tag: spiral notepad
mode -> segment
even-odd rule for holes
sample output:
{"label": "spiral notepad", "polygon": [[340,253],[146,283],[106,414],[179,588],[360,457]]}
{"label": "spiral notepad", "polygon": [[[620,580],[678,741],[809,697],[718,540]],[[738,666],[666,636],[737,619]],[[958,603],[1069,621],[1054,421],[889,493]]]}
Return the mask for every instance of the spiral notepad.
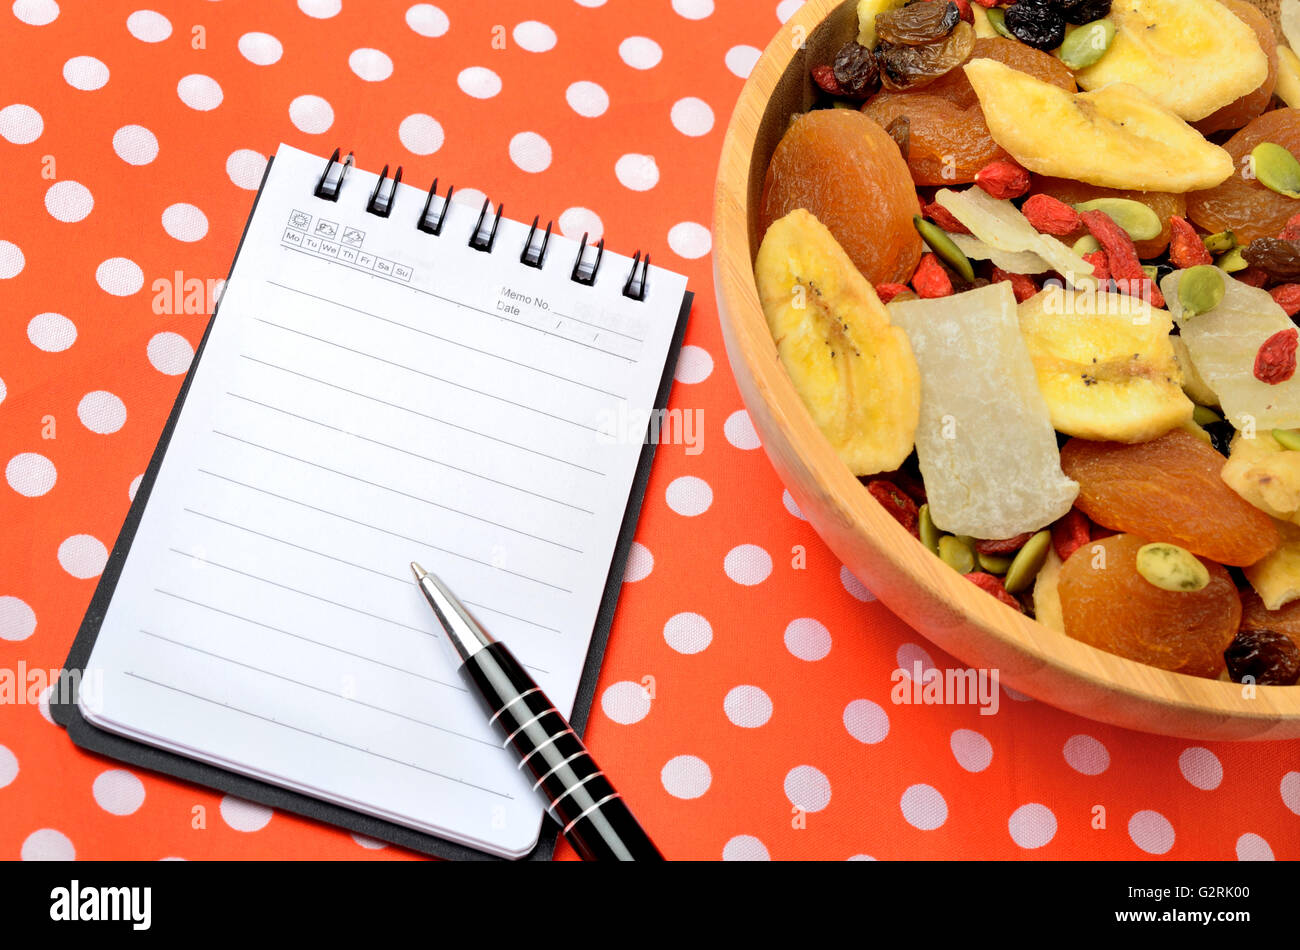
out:
{"label": "spiral notepad", "polygon": [[[501,206],[466,207],[433,186],[427,193],[391,178],[281,145],[268,170],[221,301],[79,636],[85,656],[78,714],[97,730],[380,820],[357,828],[404,827],[502,856],[525,856],[538,842],[543,806],[462,684],[406,565],[416,559],[442,576],[493,634],[506,641],[566,716],[591,699],[593,635],[602,645],[648,462],[645,421],[662,401],[690,297],[683,277],[592,244],[505,218]],[[247,780],[230,788],[262,798]]]}

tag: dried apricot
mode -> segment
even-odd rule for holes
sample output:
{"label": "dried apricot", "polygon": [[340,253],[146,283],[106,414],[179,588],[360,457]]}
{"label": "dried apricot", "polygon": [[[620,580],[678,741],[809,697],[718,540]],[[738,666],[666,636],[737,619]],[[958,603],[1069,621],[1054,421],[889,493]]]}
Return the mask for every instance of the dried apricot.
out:
{"label": "dried apricot", "polygon": [[1223,145],[1236,163],[1239,170],[1216,188],[1187,194],[1187,217],[1204,230],[1212,233],[1233,230],[1240,245],[1246,245],[1259,238],[1279,234],[1300,208],[1300,202],[1270,190],[1254,178],[1247,157],[1262,142],[1273,142],[1300,156],[1300,109],[1282,108],[1264,114],[1244,127]]}
{"label": "dried apricot", "polygon": [[1300,646],[1300,601],[1294,601],[1276,610],[1268,610],[1259,594],[1252,590],[1247,589],[1241,593],[1243,613],[1240,627],[1244,630],[1269,630],[1285,634]]}
{"label": "dried apricot", "polygon": [[[1181,194],[1113,189],[1065,179],[1034,175],[1031,186],[1032,192],[1046,194],[1071,206],[1101,198],[1120,198],[1141,202],[1154,211],[1162,223],[1162,231],[1156,238],[1135,242],[1138,256],[1146,261],[1164,254],[1170,242],[1172,231],[1170,220],[1173,216],[1186,217],[1187,199]],[[1087,231],[1081,226],[1076,232],[1062,237],[1068,244],[1082,236]]]}
{"label": "dried apricot", "polygon": [[1138,552],[1148,540],[1129,534],[1121,534],[1081,546],[1061,567],[1058,588],[1066,634],[1099,649],[1162,669],[1215,679],[1226,668],[1223,652],[1236,636],[1242,616],[1242,602],[1229,572],[1219,564],[1202,561],[1210,576],[1209,585],[1194,592],[1164,590],[1148,582],[1136,569]]}
{"label": "dried apricot", "polygon": [[1061,452],[1062,470],[1081,485],[1076,506],[1099,525],[1149,540],[1173,542],[1199,556],[1224,564],[1248,567],[1274,551],[1282,541],[1274,520],[1229,489],[1220,475],[1225,460],[1213,447],[1185,430],[1175,430],[1152,442],[1137,444],[1103,443],[1072,439]]}
{"label": "dried apricot", "polygon": [[872,284],[909,282],[922,252],[922,240],[911,222],[920,206],[908,169],[894,140],[877,124],[855,110],[824,109],[796,117],[777,146],[768,169],[762,197],[760,216],[763,233],[772,222],[801,207],[811,213],[829,229],[860,271]]}
{"label": "dried apricot", "polygon": [[1267,78],[1258,89],[1221,108],[1205,118],[1192,124],[1196,129],[1205,135],[1224,130],[1240,128],[1264,112],[1271,100],[1277,81],[1279,67],[1276,35],[1269,20],[1256,6],[1243,0],[1221,0],[1219,1],[1256,32],[1262,50],[1268,58],[1269,66]]}

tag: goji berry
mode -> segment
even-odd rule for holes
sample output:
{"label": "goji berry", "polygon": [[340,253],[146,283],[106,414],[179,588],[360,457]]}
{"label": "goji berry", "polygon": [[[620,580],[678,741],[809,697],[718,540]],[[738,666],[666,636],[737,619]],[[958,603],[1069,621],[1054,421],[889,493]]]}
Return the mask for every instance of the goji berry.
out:
{"label": "goji berry", "polygon": [[1186,219],[1178,216],[1171,216],[1170,221],[1172,234],[1169,249],[1170,261],[1178,268],[1183,269],[1195,266],[1213,264],[1213,258],[1195,229]]}
{"label": "goji berry", "polygon": [[834,69],[830,64],[813,67],[811,73],[813,81],[825,92],[833,96],[844,96],[845,92],[834,75]]}
{"label": "goji berry", "polygon": [[1013,161],[1004,159],[992,162],[980,170],[975,177],[975,183],[995,199],[1012,199],[1020,197],[1028,192],[1030,185],[1029,171]]}
{"label": "goji berry", "polygon": [[894,483],[885,479],[873,479],[867,483],[867,490],[895,520],[915,536],[919,537],[919,511],[915,502]]}
{"label": "goji berry", "polygon": [[1068,204],[1047,194],[1035,194],[1026,200],[1021,210],[1032,226],[1041,233],[1062,237],[1072,234],[1081,227],[1081,221],[1078,211]]}
{"label": "goji berry", "polygon": [[1006,605],[1013,608],[1019,612],[1024,612],[1018,601],[1008,593],[1002,581],[994,575],[981,572],[973,572],[964,575],[966,579],[982,590],[990,594]]}
{"label": "goji berry", "polygon": [[1104,212],[1097,210],[1089,210],[1081,213],[1083,223],[1098,241],[1106,253],[1111,276],[1120,292],[1141,297],[1155,307],[1164,308],[1165,302],[1159,289],[1143,269],[1132,238]]}
{"label": "goji berry", "polygon": [[1051,531],[1053,546],[1059,558],[1063,561],[1067,560],[1074,551],[1088,543],[1092,538],[1091,522],[1079,508],[1072,508],[1066,515],[1052,526]]}
{"label": "goji berry", "polygon": [[947,209],[936,201],[923,205],[923,215],[947,232],[954,233],[969,234],[970,230]]}
{"label": "goji berry", "polygon": [[1027,275],[1010,273],[994,266],[991,272],[991,283],[1010,281],[1017,303],[1022,303],[1036,295],[1039,289],[1033,278]]}
{"label": "goji berry", "polygon": [[884,283],[876,286],[876,293],[882,302],[887,304],[901,294],[906,293],[912,293],[911,288],[906,285],[897,283]]}
{"label": "goji berry", "polygon": [[1034,532],[1027,532],[1012,538],[1001,540],[976,540],[975,547],[977,553],[988,556],[997,556],[1009,554],[1019,551],[1033,536]]}
{"label": "goji berry", "polygon": [[1104,251],[1099,250],[1083,255],[1083,260],[1093,265],[1093,276],[1103,288],[1108,287],[1111,276],[1107,257]]}
{"label": "goji berry", "polygon": [[1264,342],[1257,354],[1254,366],[1254,376],[1262,382],[1272,385],[1278,385],[1288,381],[1294,376],[1297,366],[1297,348],[1300,343],[1300,331],[1294,327],[1278,332]]}
{"label": "goji berry", "polygon": [[953,294],[954,290],[951,279],[934,253],[926,253],[922,257],[919,265],[912,279],[912,286],[921,298],[928,299],[945,297]]}
{"label": "goji berry", "polygon": [[1237,280],[1257,288],[1263,288],[1270,281],[1267,272],[1260,268],[1253,267],[1249,267],[1232,275]]}
{"label": "goji berry", "polygon": [[927,494],[922,480],[906,470],[901,469],[894,472],[882,475],[877,478],[890,482],[900,489],[918,505],[926,503],[927,499]]}
{"label": "goji berry", "polygon": [[1274,300],[1279,304],[1289,317],[1293,317],[1300,312],[1300,284],[1292,283],[1277,286],[1269,291]]}
{"label": "goji berry", "polygon": [[1280,234],[1279,237],[1284,240],[1295,241],[1300,241],[1300,214],[1297,214],[1289,220]]}

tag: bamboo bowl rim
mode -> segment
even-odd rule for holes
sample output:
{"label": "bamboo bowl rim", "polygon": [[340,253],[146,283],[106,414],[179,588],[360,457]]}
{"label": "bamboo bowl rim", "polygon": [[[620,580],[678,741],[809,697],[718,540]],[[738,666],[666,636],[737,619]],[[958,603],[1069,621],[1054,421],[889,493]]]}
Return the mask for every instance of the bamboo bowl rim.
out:
{"label": "bamboo bowl rim", "polygon": [[[844,17],[857,0],[808,0],[775,34],[754,66],[740,94],[724,138],[714,196],[713,249],[716,297],[729,360],[762,444],[805,517],[843,562],[850,563],[842,551],[869,549],[872,573],[896,581],[909,597],[881,595],[881,601],[926,637],[961,660],[997,658],[1001,682],[1051,705],[1093,719],[1143,731],[1205,739],[1286,739],[1300,737],[1300,686],[1256,686],[1253,698],[1239,684],[1172,673],[1114,655],[1049,629],[997,602],[934,557],[876,502],[842,462],[816,426],[779,361],[758,297],[752,266],[757,249],[753,177],[765,174],[767,156],[755,156],[764,119],[780,79],[792,68],[807,74],[806,41],[835,12]],[[804,484],[815,486],[816,500],[801,496]]]}

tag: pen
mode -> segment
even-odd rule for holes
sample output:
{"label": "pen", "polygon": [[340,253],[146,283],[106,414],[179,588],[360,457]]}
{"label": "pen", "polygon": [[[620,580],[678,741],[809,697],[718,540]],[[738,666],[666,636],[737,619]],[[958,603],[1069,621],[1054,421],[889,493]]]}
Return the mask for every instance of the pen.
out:
{"label": "pen", "polygon": [[587,750],[581,739],[508,649],[485,632],[438,577],[412,562],[411,566],[420,587],[462,662],[458,672],[484,704],[492,725],[519,760],[519,768],[531,774],[533,787],[548,802],[547,810],[583,860],[663,861],[663,857]]}

